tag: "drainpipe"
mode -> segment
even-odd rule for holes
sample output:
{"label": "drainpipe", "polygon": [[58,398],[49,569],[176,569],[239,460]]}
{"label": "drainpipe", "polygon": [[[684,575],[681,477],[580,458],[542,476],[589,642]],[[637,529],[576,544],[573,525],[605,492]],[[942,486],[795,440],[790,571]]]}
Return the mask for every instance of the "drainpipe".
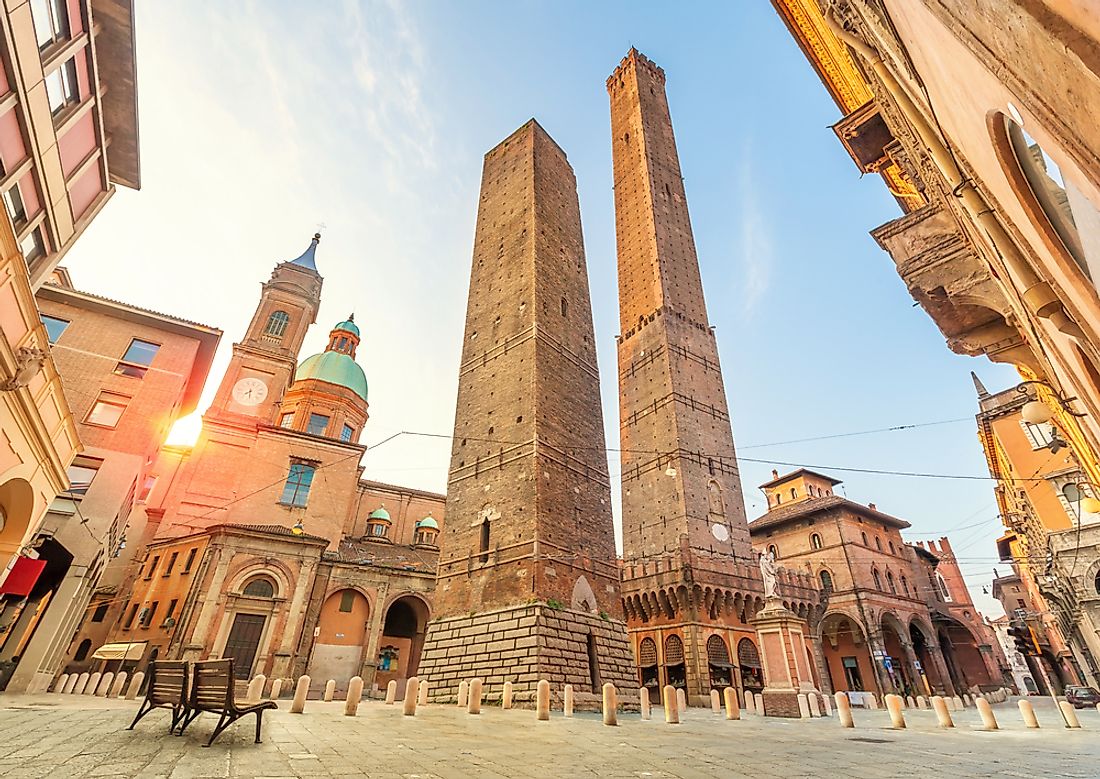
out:
{"label": "drainpipe", "polygon": [[984,228],[1009,269],[1019,279],[1023,289],[1022,298],[1026,308],[1037,317],[1048,319],[1061,332],[1079,341],[1085,338],[1083,331],[1068,315],[1049,284],[1040,278],[997,218],[993,209],[970,180],[964,179],[947,147],[885,63],[881,54],[843,26],[835,16],[835,8],[830,7],[825,14],[825,21],[836,36],[866,59],[889,93],[895,100],[899,109],[915,130],[941,173],[970,216]]}

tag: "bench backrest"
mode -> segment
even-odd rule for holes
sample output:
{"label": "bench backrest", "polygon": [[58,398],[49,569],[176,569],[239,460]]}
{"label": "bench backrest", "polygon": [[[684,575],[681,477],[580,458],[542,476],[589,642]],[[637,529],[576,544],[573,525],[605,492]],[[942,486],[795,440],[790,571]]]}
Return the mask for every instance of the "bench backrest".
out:
{"label": "bench backrest", "polygon": [[154,705],[168,705],[175,706],[185,704],[187,698],[188,676],[188,664],[184,661],[153,661],[149,667],[149,681],[146,693],[147,700]]}
{"label": "bench backrest", "polygon": [[193,663],[193,683],[191,691],[190,704],[191,708],[205,710],[232,710],[234,702],[233,658],[202,661]]}

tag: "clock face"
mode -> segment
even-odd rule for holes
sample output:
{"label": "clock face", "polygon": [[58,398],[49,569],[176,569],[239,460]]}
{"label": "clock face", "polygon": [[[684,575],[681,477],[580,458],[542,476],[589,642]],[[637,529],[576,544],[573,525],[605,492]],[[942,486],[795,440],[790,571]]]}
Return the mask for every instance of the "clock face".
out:
{"label": "clock face", "polygon": [[232,389],[232,397],[236,403],[246,406],[256,406],[264,401],[268,393],[267,385],[261,379],[253,377],[247,377],[239,380]]}
{"label": "clock face", "polygon": [[723,542],[729,539],[730,536],[728,528],[724,525],[715,522],[711,527],[712,535],[718,540]]}

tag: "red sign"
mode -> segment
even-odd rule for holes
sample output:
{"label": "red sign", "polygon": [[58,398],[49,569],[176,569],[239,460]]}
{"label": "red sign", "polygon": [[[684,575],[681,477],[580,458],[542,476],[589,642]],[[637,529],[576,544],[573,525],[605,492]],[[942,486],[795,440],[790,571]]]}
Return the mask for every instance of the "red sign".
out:
{"label": "red sign", "polygon": [[7,577],[0,586],[0,595],[28,596],[31,592],[46,564],[46,560],[37,560],[25,557],[18,557]]}

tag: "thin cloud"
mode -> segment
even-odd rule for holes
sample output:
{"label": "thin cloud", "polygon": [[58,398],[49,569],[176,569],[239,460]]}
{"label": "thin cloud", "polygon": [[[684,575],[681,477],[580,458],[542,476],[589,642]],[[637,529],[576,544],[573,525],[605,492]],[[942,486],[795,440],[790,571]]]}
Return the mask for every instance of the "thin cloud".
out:
{"label": "thin cloud", "polygon": [[739,244],[741,273],[739,277],[742,294],[742,314],[745,318],[751,315],[770,287],[774,258],[774,228],[762,209],[759,197],[759,185],[755,178],[751,153],[746,149],[740,169],[738,190],[740,202]]}

